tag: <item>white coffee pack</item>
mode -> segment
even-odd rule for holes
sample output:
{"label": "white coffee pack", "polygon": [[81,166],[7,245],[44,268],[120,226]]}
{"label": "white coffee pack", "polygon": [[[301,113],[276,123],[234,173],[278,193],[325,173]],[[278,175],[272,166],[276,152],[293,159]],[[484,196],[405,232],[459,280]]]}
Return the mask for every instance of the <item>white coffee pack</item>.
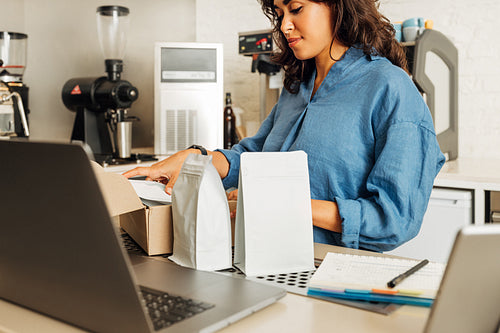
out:
{"label": "white coffee pack", "polygon": [[172,209],[174,240],[173,245],[173,254],[170,259],[180,265],[196,269],[213,271],[232,267],[230,214],[227,199],[220,176],[211,162],[213,157],[196,154],[189,154],[185,161],[172,191]]}

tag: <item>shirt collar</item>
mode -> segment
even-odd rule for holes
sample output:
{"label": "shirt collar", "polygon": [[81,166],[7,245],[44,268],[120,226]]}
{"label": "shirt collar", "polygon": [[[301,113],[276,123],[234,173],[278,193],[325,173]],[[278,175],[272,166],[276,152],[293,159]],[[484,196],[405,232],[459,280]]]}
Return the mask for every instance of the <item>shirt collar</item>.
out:
{"label": "shirt collar", "polygon": [[[351,46],[345,53],[342,58],[333,65],[330,70],[317,92],[315,98],[318,94],[321,94],[322,89],[327,91],[335,84],[342,79],[348,69],[356,62],[361,58],[366,56],[363,51],[362,48],[356,45],[357,46]],[[300,90],[303,96],[307,100],[309,100],[313,90],[314,86],[314,82],[316,75],[316,70],[315,68],[310,78],[304,82],[302,82]],[[369,60],[374,60],[371,55]]]}

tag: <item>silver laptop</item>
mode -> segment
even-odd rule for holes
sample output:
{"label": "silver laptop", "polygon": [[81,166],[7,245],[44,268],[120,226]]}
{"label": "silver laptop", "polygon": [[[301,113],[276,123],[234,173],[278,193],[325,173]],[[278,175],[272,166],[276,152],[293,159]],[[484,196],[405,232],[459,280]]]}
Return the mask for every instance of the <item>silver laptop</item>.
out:
{"label": "silver laptop", "polygon": [[457,235],[436,299],[433,304],[425,329],[425,333],[438,333],[447,332],[462,333],[500,332],[500,224],[490,224],[482,226],[468,226],[461,229]]}
{"label": "silver laptop", "polygon": [[285,295],[285,291],[279,288],[219,274],[188,269],[175,264],[142,256],[128,255],[122,244],[118,230],[113,226],[88,158],[80,146],[66,144],[0,141],[0,298],[37,311],[84,329],[99,332],[174,332],[215,331],[274,302]]}

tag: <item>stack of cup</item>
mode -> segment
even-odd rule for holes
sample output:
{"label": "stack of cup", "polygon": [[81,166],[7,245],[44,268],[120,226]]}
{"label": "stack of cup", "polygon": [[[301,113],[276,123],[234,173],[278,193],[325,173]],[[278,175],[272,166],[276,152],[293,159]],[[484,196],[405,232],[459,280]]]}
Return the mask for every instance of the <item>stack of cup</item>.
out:
{"label": "stack of cup", "polygon": [[404,21],[403,20],[402,27],[402,35],[405,42],[410,42],[414,41],[422,34],[425,29],[425,20],[422,18],[411,18]]}
{"label": "stack of cup", "polygon": [[395,31],[395,38],[398,42],[402,42],[402,22],[394,22],[396,23],[392,23],[392,25]]}

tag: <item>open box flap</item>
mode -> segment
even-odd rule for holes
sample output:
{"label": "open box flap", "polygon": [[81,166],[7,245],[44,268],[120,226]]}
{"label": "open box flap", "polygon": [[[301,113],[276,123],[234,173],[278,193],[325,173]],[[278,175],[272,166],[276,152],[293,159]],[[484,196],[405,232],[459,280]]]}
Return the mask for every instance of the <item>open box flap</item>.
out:
{"label": "open box flap", "polygon": [[111,216],[116,216],[133,211],[144,208],[144,206],[129,181],[122,175],[111,172],[106,172],[98,163],[91,161],[94,171],[106,203],[109,212]]}

